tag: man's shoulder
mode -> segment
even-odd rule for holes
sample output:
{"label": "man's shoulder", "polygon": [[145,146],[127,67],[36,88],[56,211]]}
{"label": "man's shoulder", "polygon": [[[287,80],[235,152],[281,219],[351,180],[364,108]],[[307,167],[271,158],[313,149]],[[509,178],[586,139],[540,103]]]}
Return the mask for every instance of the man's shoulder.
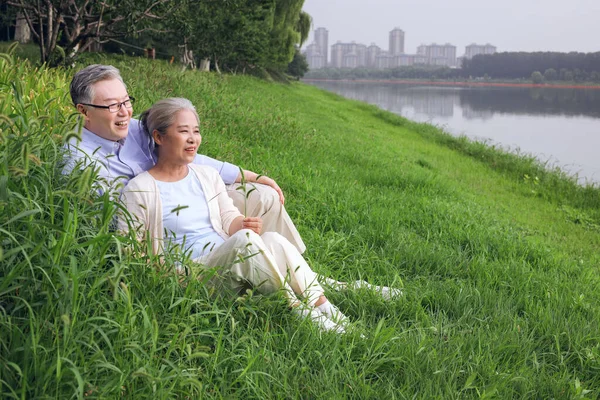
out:
{"label": "man's shoulder", "polygon": [[98,136],[84,128],[83,128],[79,134],[72,134],[70,138],[66,141],[64,145],[70,156],[75,157],[83,157],[85,156],[92,157],[103,150],[103,145]]}
{"label": "man's shoulder", "polygon": [[128,136],[143,137],[145,136],[142,128],[141,121],[133,118],[131,118],[129,123],[128,132]]}

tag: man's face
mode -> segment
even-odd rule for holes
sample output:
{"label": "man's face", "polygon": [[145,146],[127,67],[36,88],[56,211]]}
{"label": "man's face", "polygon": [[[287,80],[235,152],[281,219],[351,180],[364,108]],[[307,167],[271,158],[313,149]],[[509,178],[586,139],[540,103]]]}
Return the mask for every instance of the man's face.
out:
{"label": "man's face", "polygon": [[[97,108],[78,104],[78,110],[85,116],[85,128],[106,140],[117,141],[126,137],[128,133],[129,124],[133,113],[133,109],[121,106],[118,112],[112,113],[107,109]],[[111,104],[123,102],[129,98],[127,91],[122,82],[117,79],[110,79],[97,82],[93,85],[94,89],[94,96],[90,104],[102,106],[107,106]]]}

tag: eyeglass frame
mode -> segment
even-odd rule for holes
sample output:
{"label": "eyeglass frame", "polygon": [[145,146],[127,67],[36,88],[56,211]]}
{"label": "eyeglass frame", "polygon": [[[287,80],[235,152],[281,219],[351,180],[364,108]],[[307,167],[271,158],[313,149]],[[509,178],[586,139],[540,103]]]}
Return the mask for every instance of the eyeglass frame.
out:
{"label": "eyeglass frame", "polygon": [[[90,106],[95,108],[104,109],[108,110],[111,113],[118,113],[121,109],[123,106],[127,109],[131,109],[132,108],[134,103],[135,103],[135,98],[131,96],[128,96],[130,97],[126,100],[122,102],[113,103],[109,105],[106,106],[102,105],[97,105],[85,103],[78,103],[85,106]],[[116,107],[114,106],[118,106],[118,107],[115,111],[111,111],[111,107]],[[126,103],[129,102],[131,106],[127,107]]]}

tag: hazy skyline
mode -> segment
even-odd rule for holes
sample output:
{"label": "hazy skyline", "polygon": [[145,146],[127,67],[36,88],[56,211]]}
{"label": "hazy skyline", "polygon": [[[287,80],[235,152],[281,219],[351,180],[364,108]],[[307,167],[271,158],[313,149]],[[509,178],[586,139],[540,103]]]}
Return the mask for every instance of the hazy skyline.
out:
{"label": "hazy skyline", "polygon": [[313,26],[305,46],[313,41],[315,28],[324,27],[329,31],[329,47],[338,41],[347,42],[354,41],[368,45],[374,43],[384,50],[388,49],[389,32],[397,26],[405,32],[405,52],[412,54],[420,44],[449,43],[457,46],[457,56],[462,56],[466,45],[473,43],[482,44],[489,43],[497,47],[499,52],[508,51],[567,51],[600,52],[600,0],[573,0],[569,1],[545,0],[506,0],[493,2],[482,0],[456,0],[452,1],[432,0],[343,0],[305,0],[303,10],[313,17]]}

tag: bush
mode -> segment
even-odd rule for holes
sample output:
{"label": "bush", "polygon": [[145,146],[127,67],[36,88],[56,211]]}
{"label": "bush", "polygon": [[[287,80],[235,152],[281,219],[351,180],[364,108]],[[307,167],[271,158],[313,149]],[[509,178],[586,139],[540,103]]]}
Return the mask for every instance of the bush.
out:
{"label": "bush", "polygon": [[539,84],[543,83],[544,79],[544,76],[538,71],[534,71],[531,76],[531,79],[534,84]]}

